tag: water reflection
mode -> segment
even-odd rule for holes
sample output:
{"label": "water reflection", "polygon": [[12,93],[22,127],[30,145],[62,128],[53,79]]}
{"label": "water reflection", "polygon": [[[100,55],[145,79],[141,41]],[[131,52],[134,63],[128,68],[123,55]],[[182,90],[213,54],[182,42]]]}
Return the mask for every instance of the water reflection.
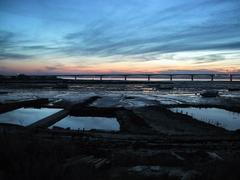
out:
{"label": "water reflection", "polygon": [[171,111],[189,115],[198,120],[202,121],[218,126],[222,127],[228,130],[235,130],[240,129],[240,113],[236,113],[228,111],[223,109],[215,108],[197,108],[192,107],[188,108],[172,108],[170,109]]}
{"label": "water reflection", "polygon": [[62,109],[48,108],[39,108],[41,109],[33,108],[19,108],[21,109],[14,110],[6,113],[0,114],[0,123],[6,123],[19,125],[26,126],[31,124],[39,120],[48,116],[61,110]]}
{"label": "water reflection", "polygon": [[109,131],[118,131],[120,130],[120,126],[116,118],[112,118],[96,117],[79,117],[69,116],[65,118],[56,123],[52,126],[49,128],[53,128],[55,125],[55,127],[68,128],[76,130],[80,129],[81,130],[89,130],[93,129]]}

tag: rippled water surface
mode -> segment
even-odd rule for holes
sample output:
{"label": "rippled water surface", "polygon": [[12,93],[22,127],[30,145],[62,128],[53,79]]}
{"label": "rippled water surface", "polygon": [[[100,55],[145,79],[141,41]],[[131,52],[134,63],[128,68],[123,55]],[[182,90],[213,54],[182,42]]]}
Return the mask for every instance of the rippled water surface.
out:
{"label": "rippled water surface", "polygon": [[39,120],[48,116],[61,110],[62,109],[48,108],[39,108],[41,109],[33,108],[19,108],[21,109],[14,110],[6,113],[0,114],[0,123],[6,123],[19,125],[26,126],[31,124]]}

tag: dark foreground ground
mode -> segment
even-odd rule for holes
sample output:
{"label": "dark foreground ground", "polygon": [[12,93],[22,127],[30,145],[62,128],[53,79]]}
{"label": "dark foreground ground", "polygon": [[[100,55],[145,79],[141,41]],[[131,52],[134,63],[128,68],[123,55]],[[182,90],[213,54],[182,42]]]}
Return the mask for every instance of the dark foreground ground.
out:
{"label": "dark foreground ground", "polygon": [[[33,84],[23,84],[19,87],[16,83],[6,84],[1,84],[1,92],[6,93],[1,95],[0,111],[4,112],[21,107],[62,107],[69,115],[82,116],[93,116],[116,117],[121,127],[119,132],[107,132],[94,130],[90,131],[78,131],[56,128],[51,130],[47,128],[51,119],[42,123],[38,123],[33,126],[24,127],[15,125],[5,124],[0,124],[0,179],[70,179],[100,179],[104,180],[111,179],[115,180],[130,179],[180,179],[184,180],[193,179],[240,179],[240,135],[239,130],[231,131],[195,120],[189,116],[171,112],[166,108],[175,106],[218,107],[239,112],[240,103],[237,93],[211,99],[203,99],[197,95],[200,90],[211,88],[221,90],[238,89],[240,84],[236,82],[220,83],[213,83],[208,87],[207,82],[201,83],[190,82],[174,84],[170,83],[140,84],[95,84],[87,85],[82,83],[67,89],[52,90],[51,86],[55,88],[56,84],[37,84],[44,89],[32,90]],[[175,96],[175,92],[165,95],[166,91],[171,91],[175,88],[176,92],[190,92],[194,95]],[[46,98],[33,103],[19,102],[31,99],[38,94],[37,99]],[[151,88],[159,88],[153,100]],[[147,90],[147,94],[140,93]],[[140,94],[136,95],[139,90]]]}
{"label": "dark foreground ground", "polygon": [[101,133],[88,133],[84,134],[48,132],[26,132],[24,129],[24,133],[10,134],[7,133],[1,134],[1,155],[0,159],[1,179],[118,179],[201,179],[239,179],[240,175],[239,170],[240,157],[239,150],[239,136],[227,136],[217,137],[207,136],[203,137],[185,136],[158,136],[140,135],[118,134],[112,135]]}

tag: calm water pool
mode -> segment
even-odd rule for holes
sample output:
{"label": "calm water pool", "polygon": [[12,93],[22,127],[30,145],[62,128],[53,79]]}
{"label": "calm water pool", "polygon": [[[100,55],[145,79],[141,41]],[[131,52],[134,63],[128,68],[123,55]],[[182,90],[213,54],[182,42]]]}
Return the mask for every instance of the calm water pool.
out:
{"label": "calm water pool", "polygon": [[93,129],[109,131],[118,131],[120,130],[120,126],[116,118],[95,117],[83,117],[67,116],[67,117],[59,121],[50,127],[51,129],[54,125],[55,126],[63,128],[68,128],[76,130],[80,129],[81,130],[89,130]]}
{"label": "calm water pool", "polygon": [[192,107],[188,108],[172,108],[170,109],[171,111],[189,115],[198,120],[202,121],[218,126],[222,127],[228,130],[235,130],[240,129],[240,113],[236,113],[228,111],[223,109],[215,108],[197,108]]}
{"label": "calm water pool", "polygon": [[6,123],[19,125],[26,126],[31,124],[39,120],[48,116],[61,110],[63,109],[44,108],[39,108],[41,109],[35,108],[19,108],[21,109],[14,110],[6,113],[0,114],[0,123]]}

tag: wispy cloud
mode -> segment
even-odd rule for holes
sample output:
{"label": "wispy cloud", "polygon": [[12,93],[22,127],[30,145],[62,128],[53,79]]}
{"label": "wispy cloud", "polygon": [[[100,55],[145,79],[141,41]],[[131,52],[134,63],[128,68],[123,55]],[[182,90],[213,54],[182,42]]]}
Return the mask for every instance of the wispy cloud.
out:
{"label": "wispy cloud", "polygon": [[[104,57],[119,55],[127,56],[138,55],[147,56],[143,59],[148,59],[148,54],[154,53],[158,55],[160,54],[187,51],[210,50],[240,50],[240,23],[236,21],[233,17],[238,18],[240,15],[240,8],[236,8],[235,3],[238,1],[230,1],[226,2],[218,1],[206,1],[199,3],[185,3],[159,11],[157,11],[146,17],[139,17],[135,19],[132,19],[130,23],[126,22],[125,24],[109,24],[109,22],[105,25],[105,21],[96,21],[94,26],[87,26],[78,32],[69,33],[64,37],[68,45],[62,51],[73,56],[92,55]],[[203,18],[199,18],[195,11],[201,16],[200,10],[207,11],[207,16]],[[134,26],[130,26],[134,20],[135,21]],[[220,21],[220,19],[226,19],[226,21]],[[188,17],[192,15],[194,17]]]}
{"label": "wispy cloud", "polygon": [[[193,61],[193,65],[200,64],[202,65],[217,62],[226,62],[232,60],[238,61],[230,56],[222,53],[234,51],[235,55],[240,56],[240,0],[234,0],[225,1],[219,0],[190,0],[178,1],[150,0],[145,2],[137,0],[119,1],[115,0],[111,1],[95,1],[91,2],[81,1],[54,1],[33,2],[29,5],[24,0],[20,3],[16,0],[11,3],[5,2],[0,2],[0,10],[3,10],[6,21],[0,21],[1,30],[0,33],[0,60],[7,60],[40,59],[46,57],[54,59],[62,57],[79,59],[79,64],[87,57],[95,59],[95,63],[112,63],[122,61],[131,61],[137,63],[155,61],[161,62],[162,59],[171,61],[183,61],[184,57],[176,60],[177,54],[184,52],[201,52],[209,51],[209,54],[195,55],[187,58]],[[47,66],[46,70],[53,71],[57,68],[53,66]],[[6,27],[17,27],[10,29]],[[31,5],[32,8],[26,8]]]}
{"label": "wispy cloud", "polygon": [[12,53],[0,53],[0,60],[5,60],[10,59],[15,60],[30,59],[34,57],[34,56],[22,54]]}

